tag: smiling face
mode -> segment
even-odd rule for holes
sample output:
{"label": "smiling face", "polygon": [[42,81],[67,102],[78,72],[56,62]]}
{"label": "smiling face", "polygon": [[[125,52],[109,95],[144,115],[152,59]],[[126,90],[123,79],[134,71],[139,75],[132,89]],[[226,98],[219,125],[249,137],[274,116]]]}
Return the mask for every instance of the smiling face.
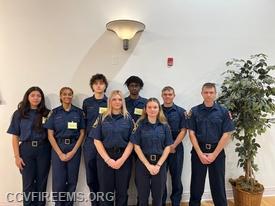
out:
{"label": "smiling face", "polygon": [[28,96],[28,100],[30,104],[30,107],[33,108],[37,108],[40,103],[41,103],[42,97],[41,93],[38,91],[32,91]]}
{"label": "smiling face", "polygon": [[62,103],[66,104],[70,104],[72,103],[73,95],[73,91],[71,89],[67,88],[63,89],[62,89],[60,93],[60,99]]}
{"label": "smiling face", "polygon": [[157,102],[152,101],[148,101],[150,102],[147,102],[145,110],[146,112],[148,117],[151,118],[157,118],[160,110],[160,108]]}
{"label": "smiling face", "polygon": [[166,90],[162,92],[162,94],[163,102],[166,104],[170,104],[168,105],[172,104],[175,97],[175,94],[173,90]]}
{"label": "smiling face", "polygon": [[117,111],[122,111],[123,102],[122,98],[119,94],[115,94],[115,95],[111,97],[110,104],[113,112],[114,110]]}

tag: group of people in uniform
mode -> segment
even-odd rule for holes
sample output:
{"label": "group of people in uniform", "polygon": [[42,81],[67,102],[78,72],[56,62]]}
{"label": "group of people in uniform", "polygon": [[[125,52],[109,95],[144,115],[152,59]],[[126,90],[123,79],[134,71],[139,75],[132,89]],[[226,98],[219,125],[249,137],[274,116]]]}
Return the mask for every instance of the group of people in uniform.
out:
{"label": "group of people in uniform", "polygon": [[[208,170],[211,192],[215,206],[227,206],[225,190],[225,157],[224,148],[227,143],[234,128],[230,113],[223,107],[215,102],[216,94],[215,83],[205,83],[202,88],[203,103],[192,108],[189,112],[174,103],[175,91],[170,85],[163,88],[161,94],[163,101],[162,106],[157,98],[143,98],[139,94],[144,85],[143,80],[136,76],[129,77],[125,82],[130,94],[126,99],[120,90],[113,90],[107,99],[105,93],[109,83],[103,74],[94,74],[90,80],[90,86],[94,95],[84,100],[82,110],[72,104],[73,90],[67,86],[60,89],[60,99],[61,105],[51,111],[47,109],[43,92],[39,87],[32,87],[28,89],[13,116],[7,133],[12,134],[12,140],[15,162],[22,175],[23,183],[23,193],[28,194],[35,192],[41,193],[46,191],[47,180],[50,167],[52,165],[52,190],[58,194],[65,193],[70,194],[75,192],[78,180],[79,168],[82,150],[84,157],[87,184],[91,192],[96,194],[100,191],[104,194],[112,192],[116,195],[113,200],[96,198],[91,201],[91,205],[109,205],[126,206],[128,201],[128,190],[133,164],[135,169],[135,183],[137,190],[137,205],[147,206],[150,194],[152,195],[152,206],[158,206],[165,205],[168,194],[166,186],[167,170],[171,173],[172,191],[170,198],[173,206],[180,205],[183,189],[181,178],[182,174],[184,150],[182,141],[188,132],[193,147],[191,153],[191,169],[190,206],[199,206],[204,190],[205,177]],[[74,205],[74,202],[63,195],[57,195],[54,200],[56,206]],[[28,199],[28,195],[24,195],[24,205],[45,205],[45,201],[38,199]]]}

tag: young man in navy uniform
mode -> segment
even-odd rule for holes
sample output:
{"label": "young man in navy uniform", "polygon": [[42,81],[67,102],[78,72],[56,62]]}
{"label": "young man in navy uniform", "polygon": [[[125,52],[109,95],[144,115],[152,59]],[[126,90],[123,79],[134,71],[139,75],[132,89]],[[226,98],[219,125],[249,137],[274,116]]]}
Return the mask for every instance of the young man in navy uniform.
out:
{"label": "young man in navy uniform", "polygon": [[136,76],[130,76],[125,82],[124,84],[126,85],[129,91],[130,95],[127,97],[125,99],[127,109],[131,116],[134,120],[136,122],[141,115],[144,107],[147,100],[146,99],[139,96],[139,93],[141,89],[142,89],[144,84],[141,78],[140,78]]}
{"label": "young man in navy uniform", "polygon": [[[183,160],[184,150],[183,146],[182,141],[186,134],[187,127],[186,114],[186,110],[174,104],[175,93],[173,88],[169,86],[165,86],[162,90],[163,105],[162,106],[163,111],[168,121],[172,134],[173,139],[173,143],[171,146],[171,150],[167,160],[167,168],[171,174],[172,186],[172,193],[170,197],[172,202],[172,206],[180,206],[183,189],[181,178],[182,171],[183,167]],[[163,197],[163,205],[165,205],[167,196],[167,189],[165,186],[165,191]]]}
{"label": "young man in navy uniform", "polygon": [[[97,153],[94,143],[93,139],[88,136],[91,129],[98,116],[107,110],[107,98],[105,94],[108,84],[106,77],[102,74],[94,74],[90,80],[90,86],[93,92],[94,93],[92,97],[87,98],[83,101],[83,105],[82,107],[85,115],[86,131],[86,137],[83,148],[84,159],[85,163],[86,173],[86,178],[87,184],[91,192],[97,193],[99,190],[96,159]],[[92,201],[92,205],[100,205],[97,200]]]}
{"label": "young man in navy uniform", "polygon": [[190,139],[193,146],[191,153],[191,163],[192,167],[191,182],[191,193],[189,206],[200,206],[201,198],[203,194],[206,174],[208,169],[210,186],[213,201],[215,206],[227,206],[227,203],[225,189],[225,155],[224,148],[230,139],[231,133],[234,129],[234,127],[230,113],[226,109],[215,102],[216,94],[216,88],[214,83],[205,83],[202,88],[201,94],[204,100],[203,103],[192,108],[188,115],[189,119],[188,126]]}

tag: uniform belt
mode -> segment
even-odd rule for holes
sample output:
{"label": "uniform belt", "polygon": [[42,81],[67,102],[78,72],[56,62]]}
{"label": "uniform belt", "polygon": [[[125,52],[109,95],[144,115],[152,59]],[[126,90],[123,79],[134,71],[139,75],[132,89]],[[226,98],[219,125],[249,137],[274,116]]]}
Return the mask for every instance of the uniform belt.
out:
{"label": "uniform belt", "polygon": [[112,147],[110,148],[106,148],[106,150],[109,155],[116,154],[122,154],[124,152],[125,148],[123,147]]}
{"label": "uniform belt", "polygon": [[214,151],[218,144],[219,143],[199,143],[199,145],[202,151],[207,153],[208,152],[209,153]]}
{"label": "uniform belt", "polygon": [[55,140],[59,143],[63,143],[67,145],[77,142],[78,138],[66,137],[61,137],[63,138],[58,138]]}
{"label": "uniform belt", "polygon": [[151,154],[149,155],[145,154],[146,159],[148,160],[150,164],[155,164],[153,165],[157,164],[158,160],[160,159],[161,155],[155,154]]}
{"label": "uniform belt", "polygon": [[32,147],[37,147],[44,144],[49,143],[48,139],[46,138],[47,139],[39,140],[34,140],[22,141],[22,143],[27,144],[31,144]]}

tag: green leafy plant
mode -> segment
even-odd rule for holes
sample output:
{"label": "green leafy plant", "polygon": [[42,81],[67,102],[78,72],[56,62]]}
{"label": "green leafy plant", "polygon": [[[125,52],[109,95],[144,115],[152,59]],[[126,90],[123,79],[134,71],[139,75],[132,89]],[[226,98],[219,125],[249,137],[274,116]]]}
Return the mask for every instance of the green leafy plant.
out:
{"label": "green leafy plant", "polygon": [[255,180],[254,172],[258,170],[258,166],[254,161],[261,144],[256,142],[256,137],[264,133],[271,125],[273,119],[271,118],[275,111],[274,96],[275,98],[275,80],[271,73],[275,70],[275,66],[267,66],[267,56],[264,54],[258,54],[256,55],[252,55],[248,60],[238,59],[233,59],[225,64],[230,68],[223,74],[225,77],[221,87],[221,94],[217,101],[230,110],[236,129],[232,136],[238,140],[235,151],[238,153],[238,166],[243,168],[245,175],[235,180],[231,179],[229,181],[234,185],[245,191],[254,192],[262,191],[265,188]]}

